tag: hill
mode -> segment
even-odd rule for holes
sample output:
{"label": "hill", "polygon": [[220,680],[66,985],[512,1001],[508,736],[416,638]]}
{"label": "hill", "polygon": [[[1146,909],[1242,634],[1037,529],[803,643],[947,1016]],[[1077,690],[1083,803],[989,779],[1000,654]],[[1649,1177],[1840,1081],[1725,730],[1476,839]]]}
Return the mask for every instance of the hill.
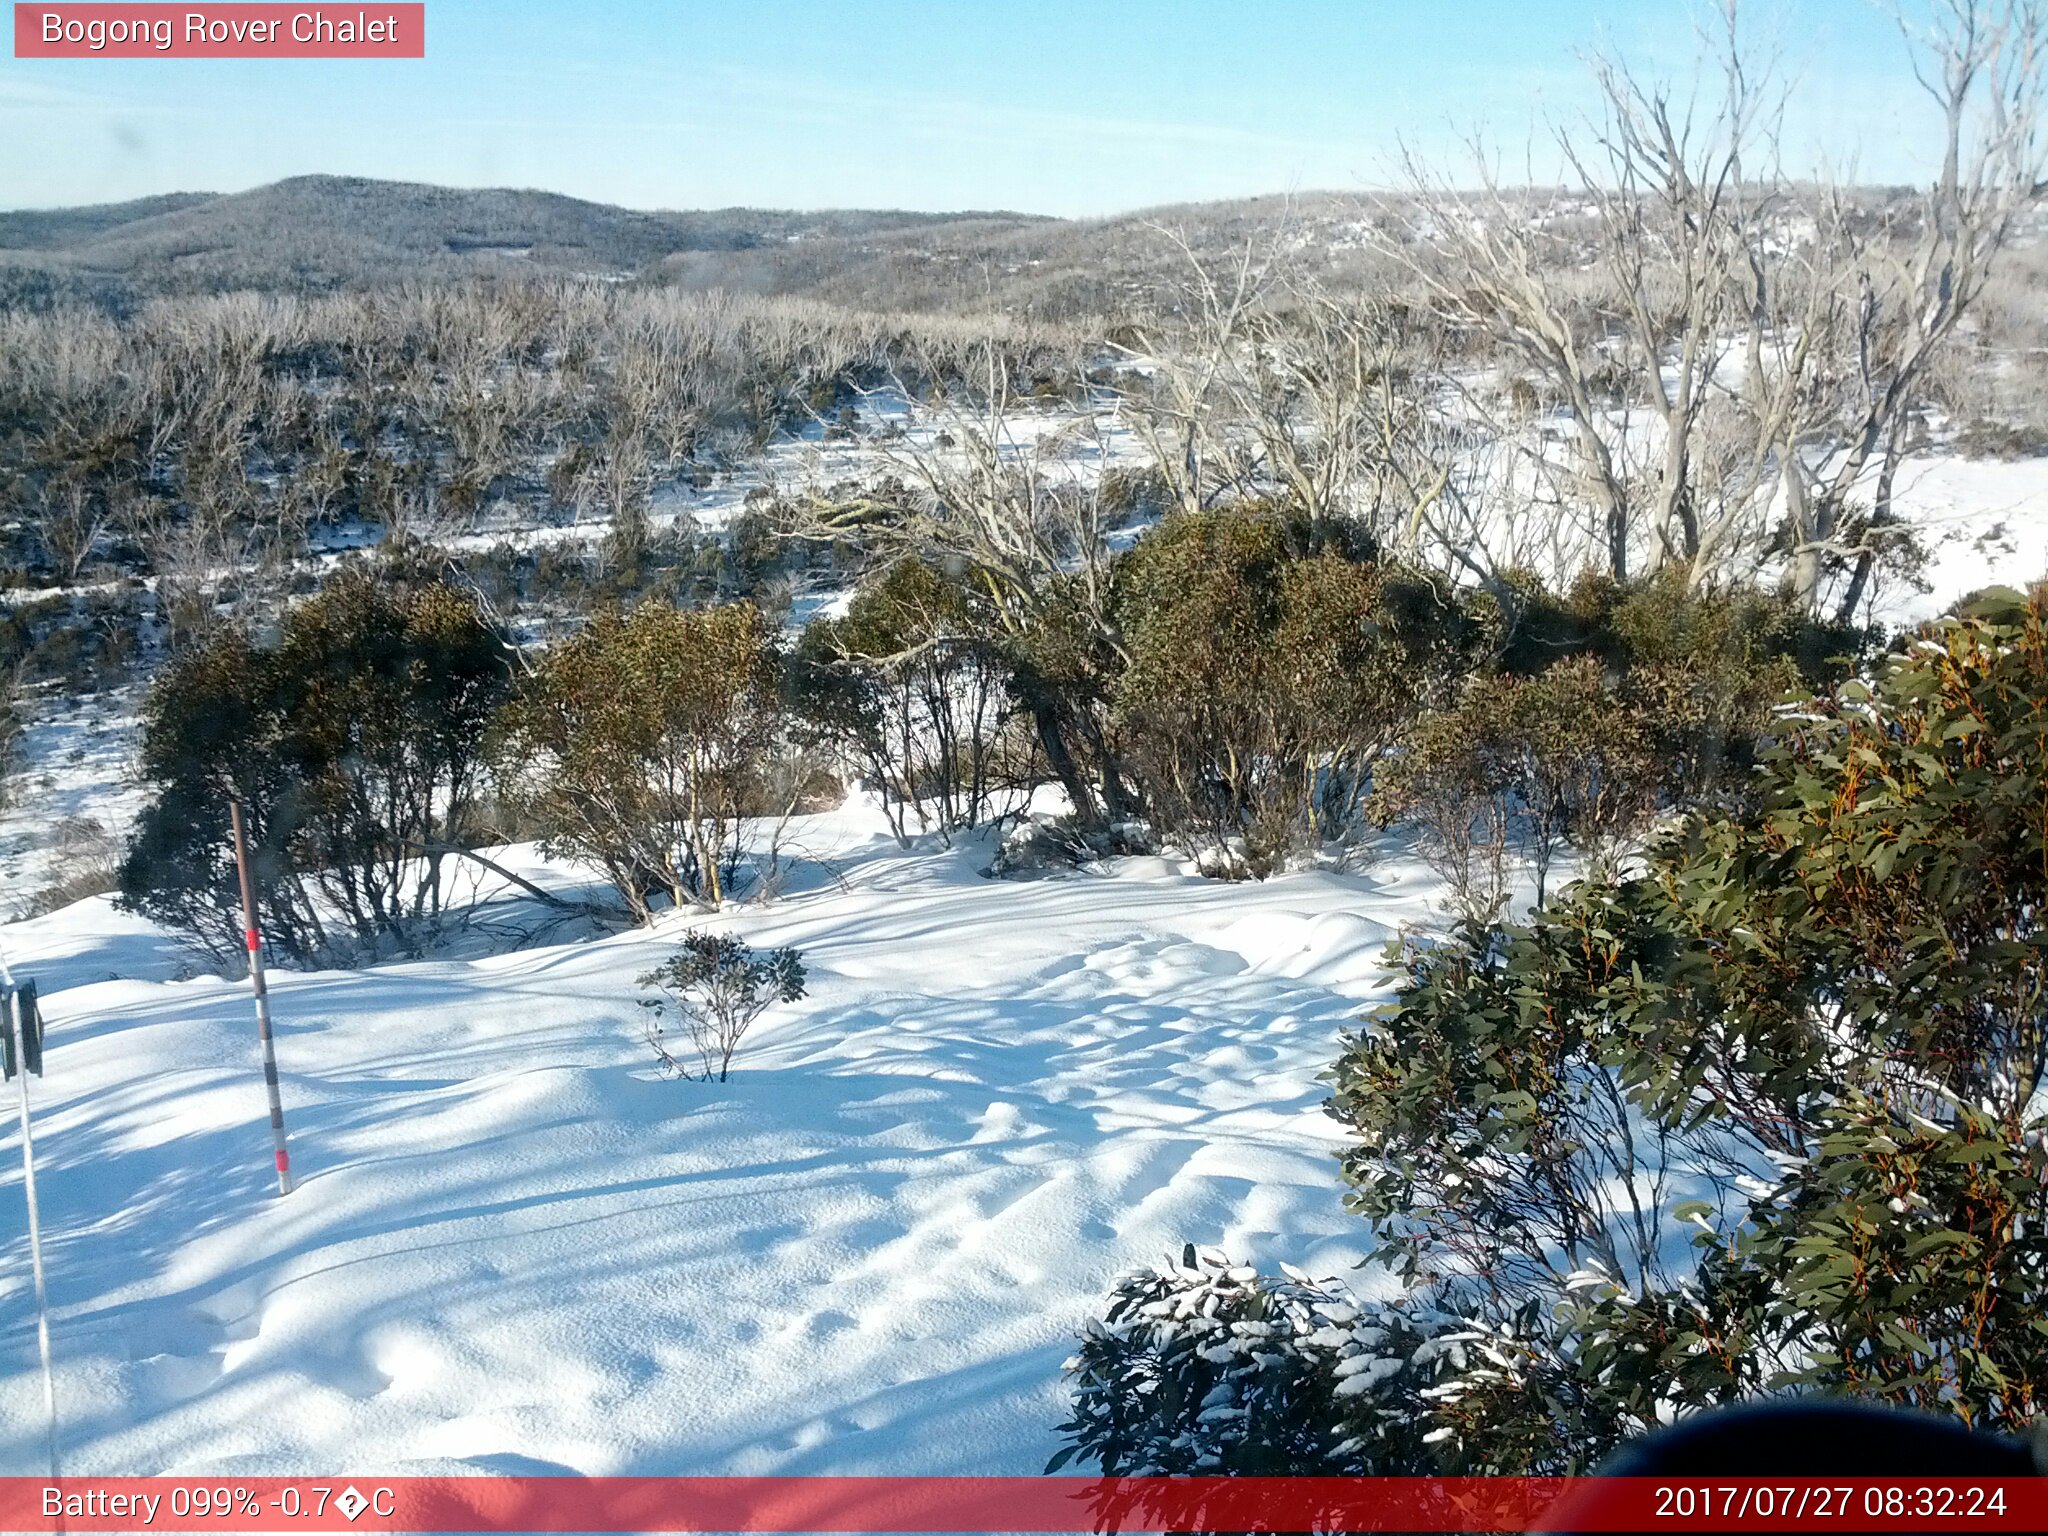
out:
{"label": "hill", "polygon": [[0,211],[0,251],[57,250],[86,243],[109,231],[213,200],[213,193],[174,193],[117,203],[65,208]]}
{"label": "hill", "polygon": [[1215,255],[1256,238],[1318,245],[1340,265],[1358,257],[1359,200],[1331,194],[1255,198],[1148,210],[1103,219],[1067,220],[1002,211],[784,210],[749,208],[645,212],[534,190],[464,189],[336,176],[304,176],[231,195],[176,194],[119,204],[0,213],[0,308],[77,301],[123,309],[154,295],[248,290],[299,293],[509,274],[637,278],[687,289],[812,297],[853,307],[918,311],[1006,310],[1058,317],[1142,309],[1156,292],[1185,275],[1185,256],[1169,229],[1195,250]]}
{"label": "hill", "polygon": [[1011,213],[936,214],[889,210],[790,211],[741,209],[642,212],[536,190],[454,188],[336,176],[304,176],[231,195],[177,194],[120,204],[0,214],[0,298],[56,294],[116,300],[160,293],[228,290],[316,291],[509,268],[543,273],[627,276],[680,253],[736,253],[811,240],[844,241],[960,223],[1016,229],[1042,220]]}

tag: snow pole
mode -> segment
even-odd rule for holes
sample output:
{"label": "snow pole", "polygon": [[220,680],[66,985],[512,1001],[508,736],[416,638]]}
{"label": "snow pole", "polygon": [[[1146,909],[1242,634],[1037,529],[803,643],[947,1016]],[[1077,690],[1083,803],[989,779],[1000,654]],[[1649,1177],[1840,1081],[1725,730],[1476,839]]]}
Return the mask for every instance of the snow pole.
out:
{"label": "snow pole", "polygon": [[[45,1271],[40,1234],[39,1206],[34,1174],[34,1161],[26,1070],[18,1072],[24,1177],[34,1289],[37,1309],[37,1332],[45,1402],[50,1476],[53,1481],[61,1477],[57,1435],[57,1417]],[[15,1029],[14,1009],[10,1000],[9,1029]]]}
{"label": "snow pole", "polygon": [[0,957],[0,982],[6,989],[0,1004],[0,1029],[6,1034],[0,1052],[6,1075],[18,1077],[23,1167],[34,1294],[37,1312],[37,1335],[43,1382],[50,1477],[53,1481],[61,1478],[52,1349],[50,1331],[27,1081],[29,1073],[42,1074],[41,1024],[33,981],[18,986],[4,959]]}
{"label": "snow pole", "polygon": [[247,852],[242,806],[238,800],[230,800],[234,847],[245,925],[245,938],[260,1041],[280,1196],[289,1195],[293,1190],[263,958]]}

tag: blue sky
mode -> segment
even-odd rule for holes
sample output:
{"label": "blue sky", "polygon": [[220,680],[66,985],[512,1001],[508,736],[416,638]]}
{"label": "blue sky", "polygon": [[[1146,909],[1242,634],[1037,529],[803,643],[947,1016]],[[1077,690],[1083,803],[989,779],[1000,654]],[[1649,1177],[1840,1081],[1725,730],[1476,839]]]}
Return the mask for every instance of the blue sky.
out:
{"label": "blue sky", "polygon": [[[1480,128],[1519,165],[1548,122],[1581,118],[1588,106],[1583,50],[1603,43],[1658,72],[1684,74],[1704,12],[1696,0],[966,0],[585,0],[428,0],[428,57],[422,61],[0,60],[0,207],[102,202],[173,190],[233,191],[298,173],[331,172],[471,185],[535,186],[640,207],[718,206],[1004,208],[1077,216],[1238,194],[1385,185],[1397,141],[1428,157],[1456,159],[1463,132]],[[1928,119],[1894,25],[1872,0],[1783,0],[1752,5],[1757,35],[1773,41],[1798,89],[1786,140],[1796,170],[1823,158],[1877,180],[1918,178]]]}

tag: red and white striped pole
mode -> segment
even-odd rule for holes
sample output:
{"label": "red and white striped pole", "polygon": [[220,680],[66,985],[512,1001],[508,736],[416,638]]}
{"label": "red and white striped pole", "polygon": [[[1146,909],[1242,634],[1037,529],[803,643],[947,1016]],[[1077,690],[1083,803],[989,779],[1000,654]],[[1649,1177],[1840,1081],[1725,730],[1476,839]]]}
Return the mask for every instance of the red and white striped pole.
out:
{"label": "red and white striped pole", "polygon": [[248,861],[241,803],[230,800],[234,846],[245,924],[245,938],[263,1058],[263,1063],[280,1196],[291,1194],[293,1188],[260,937],[257,921],[252,881]]}

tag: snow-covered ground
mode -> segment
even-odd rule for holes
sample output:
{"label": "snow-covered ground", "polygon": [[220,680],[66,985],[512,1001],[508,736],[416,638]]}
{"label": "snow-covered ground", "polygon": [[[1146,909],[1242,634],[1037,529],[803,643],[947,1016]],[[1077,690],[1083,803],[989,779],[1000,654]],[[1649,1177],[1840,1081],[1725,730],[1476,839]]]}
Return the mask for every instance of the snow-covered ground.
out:
{"label": "snow-covered ground", "polygon": [[119,846],[146,798],[135,771],[142,689],[138,686],[87,698],[55,697],[30,702],[0,811],[0,920],[14,915],[46,888],[76,871],[65,866],[96,843]]}
{"label": "snow-covered ground", "polygon": [[[1056,1445],[1062,1357],[1116,1271],[1195,1241],[1336,1275],[1361,1257],[1361,1223],[1343,1213],[1321,1083],[1343,1029],[1383,987],[1382,946],[1439,894],[1420,868],[1393,857],[1356,876],[1308,872],[1252,886],[1203,881],[1160,859],[1032,880],[985,879],[986,844],[900,851],[869,809],[812,817],[798,837],[823,858],[777,900],[695,920],[805,953],[811,995],[764,1018],[725,1085],[663,1079],[644,1043],[634,977],[666,953],[678,926],[511,954],[274,978],[278,1049],[299,1189],[276,1198],[247,985],[187,978],[171,941],[98,900],[0,930],[10,964],[41,982],[51,1027],[47,1077],[33,1083],[66,1467],[73,1473],[552,1470],[598,1473],[1035,1473]],[[18,1171],[0,1195],[8,1302],[0,1339],[0,1471],[34,1472],[43,1452]],[[559,884],[570,876],[516,850],[523,867]]]}
{"label": "snow-covered ground", "polygon": [[2048,577],[2048,456],[2009,460],[1972,460],[1947,455],[1910,458],[1901,465],[1895,488],[1895,507],[1920,538],[1927,556],[1920,587],[1894,581],[1878,593],[1874,618],[1893,626],[1907,626],[1933,618],[1964,594],[1989,585],[2021,586]]}
{"label": "snow-covered ground", "polygon": [[[909,480],[911,459],[960,460],[941,439],[991,427],[980,413],[916,407],[896,388],[879,388],[852,401],[858,424],[852,432],[835,432],[821,419],[777,435],[756,456],[697,480],[690,477],[665,478],[653,487],[647,511],[648,524],[657,531],[677,526],[715,535],[731,527],[756,493],[806,494],[889,475]],[[1033,401],[1005,412],[999,419],[998,452],[1005,461],[1028,464],[1051,479],[1089,485],[1104,469],[1148,463],[1142,447],[1106,391],[1097,391],[1090,412]],[[450,549],[479,552],[502,544],[522,551],[554,546],[596,546],[606,537],[610,521],[602,515],[564,523],[538,521],[532,506],[506,500],[477,515],[468,525],[439,539]],[[317,568],[376,544],[385,530],[374,524],[351,521],[319,528],[311,535],[309,567]]]}
{"label": "snow-covered ground", "polygon": [[[276,979],[279,1049],[301,1189],[275,1200],[246,986],[200,977],[170,938],[96,900],[0,929],[6,959],[41,984],[53,1030],[48,1077],[35,1082],[66,1467],[85,1473],[566,1469],[587,1473],[1036,1472],[1065,1409],[1058,1365],[1116,1271],[1193,1242],[1337,1275],[1362,1256],[1362,1225],[1343,1213],[1321,1083],[1343,1029],[1384,987],[1382,945],[1433,916],[1434,883],[1397,856],[1361,875],[1301,874],[1253,886],[1205,882],[1162,860],[1028,882],[986,880],[987,845],[900,851],[858,805],[799,829],[821,861],[778,900],[697,921],[806,952],[811,996],[765,1020],[725,1086],[664,1080],[644,1042],[634,978],[665,954],[677,928],[511,952]],[[1939,455],[1904,466],[1897,503],[1928,545],[1927,590],[1880,591],[1879,618],[1915,623],[1975,587],[2048,575],[2048,459],[1980,463]],[[0,872],[15,907],[58,876],[65,821],[90,817],[118,839],[135,813],[133,695],[37,712],[0,823]],[[42,1464],[18,1172],[0,1177],[0,1473]],[[757,472],[662,497],[656,518],[721,527],[755,484],[827,486],[886,464],[879,444],[813,435],[773,445]],[[1101,441],[1072,456],[1077,475],[1132,455],[1129,439],[1098,420]],[[1022,453],[1066,419],[1048,410],[1015,424]],[[511,857],[544,884],[575,880],[524,849]],[[521,540],[597,537],[592,527],[514,531]]]}

